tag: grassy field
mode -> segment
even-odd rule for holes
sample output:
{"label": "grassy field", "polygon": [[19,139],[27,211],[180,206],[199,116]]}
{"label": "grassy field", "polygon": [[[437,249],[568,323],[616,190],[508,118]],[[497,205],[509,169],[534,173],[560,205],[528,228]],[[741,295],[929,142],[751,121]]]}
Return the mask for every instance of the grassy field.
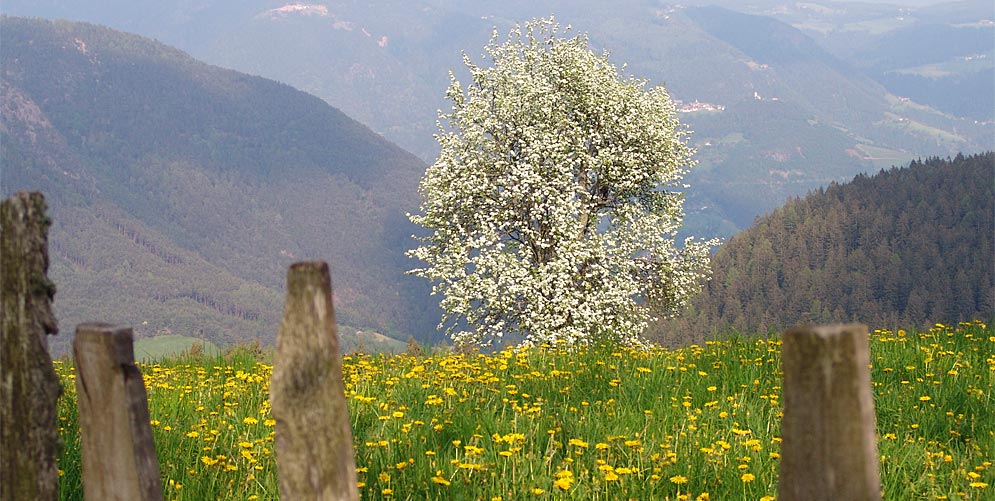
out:
{"label": "grassy field", "polygon": [[[150,362],[172,357],[174,358],[183,354],[199,350],[206,356],[216,356],[220,351],[214,343],[196,338],[179,335],[160,335],[147,338],[143,338],[135,341],[134,346],[135,357],[137,361]],[[199,349],[195,347],[199,343]]]}
{"label": "grassy field", "polygon": [[[490,355],[351,355],[343,359],[361,493],[365,499],[755,499],[773,499],[777,490],[781,402],[780,341],[736,338],[673,350],[634,351],[599,348],[580,350],[506,350]],[[995,479],[995,329],[973,322],[918,332],[874,331],[870,340],[884,499],[994,499]],[[267,390],[271,367],[246,350],[212,358],[176,360],[140,365],[145,378],[166,499],[274,499],[278,497],[273,437]],[[79,445],[72,366],[55,362],[66,389],[59,408],[65,449],[60,462],[63,499],[81,499]]]}

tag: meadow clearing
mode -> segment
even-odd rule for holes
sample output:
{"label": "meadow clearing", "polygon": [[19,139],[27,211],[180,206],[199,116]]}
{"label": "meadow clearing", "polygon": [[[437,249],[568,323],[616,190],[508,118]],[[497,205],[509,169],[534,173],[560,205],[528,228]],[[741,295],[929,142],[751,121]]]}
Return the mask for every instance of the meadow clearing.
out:
{"label": "meadow clearing", "polygon": [[[343,369],[352,422],[360,489],[364,499],[453,499],[482,500],[543,499],[774,499],[777,491],[781,402],[780,343],[777,339],[735,338],[677,349],[632,350],[597,347],[573,351],[561,349],[508,349],[491,354],[345,355]],[[978,321],[920,331],[874,330],[870,343],[884,499],[995,499],[995,328]],[[148,391],[151,421],[167,500],[260,500],[278,498],[273,421],[270,417],[267,388],[273,367],[251,350],[235,349],[216,357],[184,357],[139,365]],[[58,408],[64,450],[59,462],[62,499],[82,499],[78,427],[71,361],[54,362],[65,389]]]}

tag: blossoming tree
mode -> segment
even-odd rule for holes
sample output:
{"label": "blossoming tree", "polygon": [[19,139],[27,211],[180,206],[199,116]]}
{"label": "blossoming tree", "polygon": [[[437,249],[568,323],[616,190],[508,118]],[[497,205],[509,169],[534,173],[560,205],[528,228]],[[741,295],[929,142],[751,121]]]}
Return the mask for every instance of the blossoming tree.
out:
{"label": "blossoming tree", "polygon": [[692,164],[687,130],[679,124],[672,101],[663,87],[647,88],[646,81],[623,76],[606,55],[592,52],[586,36],[560,37],[560,26],[549,18],[516,26],[502,44],[496,34],[485,48],[491,67],[478,66],[463,54],[472,81],[465,89],[452,75],[446,98],[453,103],[451,112],[440,112],[438,141],[442,151],[420,181],[421,213],[409,218],[430,232],[409,255],[428,264],[410,272],[433,281],[433,294],[440,294],[444,316],[441,323],[456,344],[486,345],[506,335],[529,344],[609,342],[640,344],[642,331],[655,314],[674,315],[700,290],[701,279],[708,274],[708,248],[716,242],[687,239],[681,248],[674,241],[683,217],[682,196],[674,190]]}

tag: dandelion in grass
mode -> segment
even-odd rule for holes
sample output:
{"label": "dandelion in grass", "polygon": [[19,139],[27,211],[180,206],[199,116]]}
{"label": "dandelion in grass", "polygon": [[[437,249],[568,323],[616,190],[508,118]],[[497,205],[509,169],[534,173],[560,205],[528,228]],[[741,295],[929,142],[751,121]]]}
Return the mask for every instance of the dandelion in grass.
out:
{"label": "dandelion in grass", "polygon": [[556,479],[553,484],[555,488],[562,490],[569,490],[572,485],[574,481],[573,473],[568,470],[561,470],[554,475]]}
{"label": "dandelion in grass", "polygon": [[568,445],[574,446],[582,448],[586,448],[590,445],[586,442],[580,439],[576,438],[573,438],[569,440]]}
{"label": "dandelion in grass", "polygon": [[437,470],[435,476],[432,477],[431,480],[434,484],[442,485],[443,486],[447,486],[452,485],[450,481],[442,476],[441,470]]}

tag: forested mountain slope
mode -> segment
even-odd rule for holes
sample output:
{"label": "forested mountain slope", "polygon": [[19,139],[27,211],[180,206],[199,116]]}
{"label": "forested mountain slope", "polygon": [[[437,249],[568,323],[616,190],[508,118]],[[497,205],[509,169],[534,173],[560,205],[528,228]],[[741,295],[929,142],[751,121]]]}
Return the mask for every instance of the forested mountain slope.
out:
{"label": "forested mountain slope", "polygon": [[714,275],[684,318],[658,325],[657,339],[696,340],[731,327],[746,332],[782,329],[800,322],[860,321],[878,327],[894,327],[975,319],[992,320],[995,310],[995,153],[988,153],[944,160],[932,158],[871,176],[861,175],[848,184],[835,184],[784,205],[723,245],[713,258]]}
{"label": "forested mountain slope", "polygon": [[[403,215],[417,207],[416,182],[425,168],[422,162],[315,97],[276,82],[207,65],[159,42],[93,25],[4,17],[0,23],[2,60],[0,122],[4,196],[19,190],[40,190],[48,197],[54,224],[51,230],[52,275],[57,283],[56,310],[65,333],[81,320],[99,320],[132,324],[140,335],[168,332],[201,336],[220,343],[250,339],[273,340],[281,316],[286,265],[301,259],[327,259],[333,270],[338,322],[353,328],[370,329],[398,337],[431,335],[437,316],[430,306],[426,284],[402,274],[409,264],[402,253],[414,228]],[[58,337],[56,347],[64,346],[67,336]]]}

